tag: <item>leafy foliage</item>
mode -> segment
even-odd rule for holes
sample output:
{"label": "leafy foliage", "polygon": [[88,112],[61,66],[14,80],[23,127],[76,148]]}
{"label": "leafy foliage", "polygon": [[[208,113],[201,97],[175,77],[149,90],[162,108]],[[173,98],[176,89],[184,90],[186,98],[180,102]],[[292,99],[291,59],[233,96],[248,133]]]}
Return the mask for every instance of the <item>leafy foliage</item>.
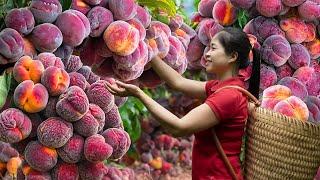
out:
{"label": "leafy foliage", "polygon": [[59,0],[62,6],[62,11],[68,10],[71,6],[72,2],[72,0]]}
{"label": "leafy foliage", "polygon": [[240,28],[243,29],[243,28],[247,23],[249,18],[249,14],[248,14],[247,10],[244,9],[240,9],[238,13],[237,19],[237,23],[234,24],[235,26]]}
{"label": "leafy foliage", "polygon": [[11,84],[13,78],[12,75],[12,70],[11,72],[8,70],[4,72],[0,77],[0,110],[3,107],[6,101],[8,95],[11,88],[11,86],[12,82]]}

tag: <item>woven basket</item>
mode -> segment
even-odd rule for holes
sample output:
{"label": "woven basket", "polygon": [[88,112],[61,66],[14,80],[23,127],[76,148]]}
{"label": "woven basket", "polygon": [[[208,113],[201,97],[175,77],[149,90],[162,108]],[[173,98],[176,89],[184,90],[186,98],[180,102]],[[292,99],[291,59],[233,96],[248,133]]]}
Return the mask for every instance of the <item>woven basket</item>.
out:
{"label": "woven basket", "polygon": [[315,125],[307,122],[303,122],[271,111],[263,108],[257,107],[252,112],[247,123],[247,137],[245,163],[245,179],[252,179],[256,180],[261,179],[291,179],[308,179],[312,180],[316,174],[320,164],[320,126]]}
{"label": "woven basket", "polygon": [[[250,103],[250,113],[246,128],[247,139],[246,143],[244,175],[245,179],[252,180],[263,180],[267,179],[276,180],[296,180],[306,179],[313,180],[320,165],[320,126],[294,119],[272,111],[260,107],[260,102],[251,94],[246,90],[240,87],[234,86],[226,86],[217,90],[216,92],[226,88],[232,88],[237,89],[248,96],[254,103]],[[221,144],[213,129],[213,137],[220,154],[233,179],[237,180],[235,172],[222,148]]]}

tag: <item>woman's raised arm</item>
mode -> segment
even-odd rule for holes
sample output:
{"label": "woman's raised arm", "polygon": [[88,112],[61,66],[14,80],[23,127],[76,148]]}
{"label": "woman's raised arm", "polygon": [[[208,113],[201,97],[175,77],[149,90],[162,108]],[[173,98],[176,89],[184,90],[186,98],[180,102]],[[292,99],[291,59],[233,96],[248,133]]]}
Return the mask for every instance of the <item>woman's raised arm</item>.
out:
{"label": "woman's raised arm", "polygon": [[156,56],[151,60],[151,64],[154,71],[158,74],[160,78],[166,82],[169,86],[175,90],[182,92],[190,96],[201,99],[205,99],[206,98],[205,85],[206,82],[197,81],[193,80],[187,79],[182,76],[172,68],[168,65],[160,58]]}

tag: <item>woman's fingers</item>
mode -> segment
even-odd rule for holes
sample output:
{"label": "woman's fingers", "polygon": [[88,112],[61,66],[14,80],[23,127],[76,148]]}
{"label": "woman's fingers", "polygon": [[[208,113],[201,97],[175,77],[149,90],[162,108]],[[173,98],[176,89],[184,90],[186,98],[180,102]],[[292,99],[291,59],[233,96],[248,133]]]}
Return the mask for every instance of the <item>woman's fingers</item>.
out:
{"label": "woman's fingers", "polygon": [[112,94],[114,95],[117,94],[116,92],[110,89],[108,85],[105,86],[108,91]]}
{"label": "woman's fingers", "polygon": [[117,80],[116,81],[115,80],[116,84],[121,86],[122,87],[126,88],[130,87],[130,85]]}
{"label": "woman's fingers", "polygon": [[108,90],[111,90],[109,91],[115,93],[119,93],[122,91],[120,89],[116,87],[111,85],[111,84],[107,82],[106,85],[108,86],[106,86]]}

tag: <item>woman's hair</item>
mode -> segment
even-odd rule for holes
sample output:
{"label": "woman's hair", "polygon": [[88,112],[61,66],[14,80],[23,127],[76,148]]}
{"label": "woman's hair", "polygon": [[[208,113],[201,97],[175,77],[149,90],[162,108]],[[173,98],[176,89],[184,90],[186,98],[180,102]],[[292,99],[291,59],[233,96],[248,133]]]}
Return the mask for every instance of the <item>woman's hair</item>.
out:
{"label": "woman's hair", "polygon": [[258,49],[252,48],[248,37],[247,34],[240,29],[231,27],[225,27],[220,33],[218,37],[218,39],[221,44],[224,48],[227,55],[230,55],[235,52],[239,55],[236,61],[239,69],[242,69],[247,67],[251,64],[249,60],[249,55],[251,49],[253,53],[252,72],[249,84],[249,90],[257,99],[259,96],[260,74],[260,54]]}

